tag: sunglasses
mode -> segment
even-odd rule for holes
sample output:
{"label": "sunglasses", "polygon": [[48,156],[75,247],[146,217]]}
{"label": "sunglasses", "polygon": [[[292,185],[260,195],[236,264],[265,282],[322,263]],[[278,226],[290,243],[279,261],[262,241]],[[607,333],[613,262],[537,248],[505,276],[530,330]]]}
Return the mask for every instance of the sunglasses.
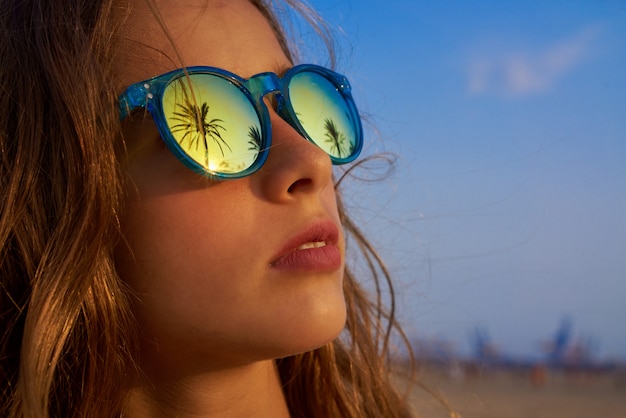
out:
{"label": "sunglasses", "polygon": [[351,94],[350,84],[344,76],[319,66],[306,64],[293,67],[281,77],[273,73],[262,73],[246,79],[224,70],[211,67],[191,67],[175,70],[129,86],[119,98],[120,120],[139,108],[144,108],[152,115],[161,137],[177,158],[193,171],[215,179],[241,178],[256,172],[266,160],[271,146],[271,127],[269,111],[263,98],[270,93],[274,94],[277,113],[305,138],[327,153],[334,165],[352,162],[361,152],[363,138],[361,122]]}

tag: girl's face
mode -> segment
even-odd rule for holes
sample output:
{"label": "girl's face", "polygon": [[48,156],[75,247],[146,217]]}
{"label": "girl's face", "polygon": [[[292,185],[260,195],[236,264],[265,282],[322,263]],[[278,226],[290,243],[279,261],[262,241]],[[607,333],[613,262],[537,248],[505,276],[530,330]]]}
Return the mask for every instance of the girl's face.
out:
{"label": "girl's face", "polygon": [[[272,148],[265,164],[257,173],[243,179],[215,182],[192,172],[174,157],[160,139],[151,117],[136,116],[124,122],[128,156],[127,200],[122,220],[123,241],[116,252],[117,269],[136,295],[135,309],[142,332],[142,362],[162,367],[215,368],[290,355],[318,347],[334,339],[345,323],[345,305],[342,288],[344,260],[344,244],[331,174],[331,161],[325,153],[307,141],[272,111]],[[173,48],[145,1],[134,1],[132,13],[123,31],[124,45],[115,63],[120,92],[128,85],[182,66],[203,65],[223,68],[244,77],[267,71],[280,73],[292,65],[282,50],[270,25],[252,4],[244,0],[216,1],[171,1],[156,2],[177,50]]]}

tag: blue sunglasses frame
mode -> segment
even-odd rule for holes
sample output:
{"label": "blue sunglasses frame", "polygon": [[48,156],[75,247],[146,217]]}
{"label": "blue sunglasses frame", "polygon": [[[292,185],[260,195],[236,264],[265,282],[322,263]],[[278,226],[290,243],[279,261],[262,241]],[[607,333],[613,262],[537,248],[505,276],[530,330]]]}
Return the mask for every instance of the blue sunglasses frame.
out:
{"label": "blue sunglasses frame", "polygon": [[[318,146],[299,122],[290,100],[288,87],[293,77],[303,72],[309,72],[318,74],[331,82],[342,97],[346,106],[346,112],[353,126],[355,135],[352,153],[343,159],[327,153],[335,165],[348,163],[359,157],[363,144],[363,134],[361,121],[351,93],[351,87],[346,77],[326,68],[310,64],[302,64],[291,68],[281,77],[271,72],[261,73],[246,79],[228,71],[216,67],[196,66],[177,69],[131,85],[119,96],[120,121],[124,119],[138,108],[144,108],[150,113],[154,120],[160,135],[170,150],[179,160],[196,173],[219,180],[245,177],[257,171],[267,159],[271,145],[271,126],[269,110],[263,100],[266,95],[274,92],[277,104],[277,113],[308,141]],[[182,77],[189,77],[195,74],[210,74],[230,81],[247,99],[254,107],[261,126],[261,142],[260,150],[254,162],[246,169],[235,173],[211,171],[189,157],[176,140],[168,127],[163,109],[162,98],[166,88],[169,84]]]}

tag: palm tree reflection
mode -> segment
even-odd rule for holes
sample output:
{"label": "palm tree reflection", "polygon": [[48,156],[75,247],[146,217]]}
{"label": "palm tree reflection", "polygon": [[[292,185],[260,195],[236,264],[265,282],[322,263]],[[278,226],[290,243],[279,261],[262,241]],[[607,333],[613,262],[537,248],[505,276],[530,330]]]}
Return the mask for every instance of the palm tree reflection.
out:
{"label": "palm tree reflection", "polygon": [[203,145],[205,152],[205,165],[209,167],[209,139],[213,141],[218,147],[223,157],[225,147],[232,152],[231,148],[222,136],[222,132],[228,131],[222,124],[224,121],[218,118],[208,119],[210,107],[205,101],[200,106],[185,99],[185,104],[176,103],[176,107],[180,110],[174,112],[172,120],[180,122],[170,127],[172,133],[183,132],[182,136],[178,140],[182,147],[184,141],[188,139],[189,147],[195,146],[197,151],[199,145]]}
{"label": "palm tree reflection", "polygon": [[340,158],[345,154],[347,157],[352,151],[353,145],[346,138],[345,134],[338,129],[334,121],[330,118],[326,118],[324,121],[324,127],[326,139],[325,142],[330,143],[330,154],[331,154]]}

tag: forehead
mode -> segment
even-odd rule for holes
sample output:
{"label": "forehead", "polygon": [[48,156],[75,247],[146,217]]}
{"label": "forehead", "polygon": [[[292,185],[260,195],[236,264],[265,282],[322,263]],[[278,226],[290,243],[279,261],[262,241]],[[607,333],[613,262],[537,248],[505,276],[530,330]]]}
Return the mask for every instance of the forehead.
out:
{"label": "forehead", "polygon": [[270,24],[259,10],[247,0],[218,1],[214,0],[164,0],[153,2],[145,0],[130,0],[130,12],[121,30],[120,49],[114,61],[114,69],[117,76],[118,89],[122,89],[129,84],[184,66],[202,65],[222,68],[245,77],[265,71],[276,71],[290,65]]}

